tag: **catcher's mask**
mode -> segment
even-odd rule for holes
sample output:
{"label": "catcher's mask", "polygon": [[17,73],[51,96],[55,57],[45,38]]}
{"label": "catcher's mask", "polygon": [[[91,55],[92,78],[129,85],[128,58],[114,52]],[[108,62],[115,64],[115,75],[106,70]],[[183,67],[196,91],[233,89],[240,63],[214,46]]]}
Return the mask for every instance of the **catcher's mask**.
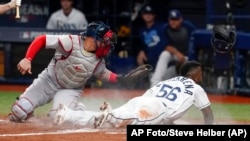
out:
{"label": "catcher's mask", "polygon": [[225,25],[215,25],[213,28],[213,34],[212,32],[211,42],[212,46],[216,52],[221,53],[229,53],[235,44],[236,40],[236,35],[235,31],[231,29],[227,29]]}
{"label": "catcher's mask", "polygon": [[97,46],[96,53],[95,51],[97,57],[100,58],[105,57],[111,52],[110,49],[110,47],[112,51],[114,48],[114,46],[117,42],[117,37],[116,33],[111,30],[109,26],[105,25],[102,21],[95,21],[88,24],[87,30],[84,31],[80,33],[81,38],[90,37],[94,37],[95,41],[100,41],[101,43],[99,47],[96,42],[96,48]]}

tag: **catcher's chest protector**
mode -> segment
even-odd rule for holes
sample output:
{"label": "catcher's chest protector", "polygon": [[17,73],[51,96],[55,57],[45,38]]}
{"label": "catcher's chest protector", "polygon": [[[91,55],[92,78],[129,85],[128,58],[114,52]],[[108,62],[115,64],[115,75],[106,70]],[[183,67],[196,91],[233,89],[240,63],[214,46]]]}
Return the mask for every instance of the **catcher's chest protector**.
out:
{"label": "catcher's chest protector", "polygon": [[93,74],[94,70],[99,62],[100,60],[96,58],[95,54],[85,52],[83,49],[82,45],[79,44],[79,39],[76,37],[72,36],[73,46],[71,54],[66,58],[61,60],[57,60],[55,67],[55,72],[56,78],[61,87],[66,88],[78,88],[83,87],[86,83],[86,82]]}

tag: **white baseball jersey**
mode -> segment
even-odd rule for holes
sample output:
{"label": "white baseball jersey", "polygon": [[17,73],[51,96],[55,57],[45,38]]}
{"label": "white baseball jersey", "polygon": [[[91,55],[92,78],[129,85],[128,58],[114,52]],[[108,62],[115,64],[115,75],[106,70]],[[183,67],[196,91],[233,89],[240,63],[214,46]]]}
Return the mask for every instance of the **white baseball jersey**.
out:
{"label": "white baseball jersey", "polygon": [[70,14],[67,16],[64,14],[62,9],[59,10],[53,13],[49,19],[46,26],[47,29],[64,30],[85,30],[87,28],[88,22],[84,14],[80,11],[74,8],[73,8]]}
{"label": "white baseball jersey", "polygon": [[202,109],[210,105],[210,102],[205,91],[204,90],[201,86],[197,84],[191,79],[186,77],[180,76],[179,76],[161,82],[156,85],[147,91],[145,92],[144,96],[151,96],[161,98],[161,102],[162,102],[167,105],[169,114],[166,118],[172,119],[176,119],[183,115],[185,111],[186,111],[193,105],[199,109]]}
{"label": "white baseball jersey", "polygon": [[112,111],[108,117],[108,122],[118,127],[124,126],[124,124],[159,124],[168,123],[174,121],[179,118],[193,105],[199,109],[202,109],[210,105],[210,102],[203,88],[199,85],[195,83],[192,79],[183,76],[179,76],[161,82],[145,92],[143,96],[136,97],[130,100],[125,104],[117,108],[112,110]]}

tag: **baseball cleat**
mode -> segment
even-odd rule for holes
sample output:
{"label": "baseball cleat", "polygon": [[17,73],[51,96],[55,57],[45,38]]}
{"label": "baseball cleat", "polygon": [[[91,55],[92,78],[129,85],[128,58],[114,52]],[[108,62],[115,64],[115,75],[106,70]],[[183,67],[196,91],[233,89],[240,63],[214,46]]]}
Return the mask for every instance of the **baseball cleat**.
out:
{"label": "baseball cleat", "polygon": [[111,105],[110,104],[110,103],[105,102],[101,105],[100,109],[101,111],[106,112],[110,112],[112,109]]}
{"label": "baseball cleat", "polygon": [[101,105],[100,110],[103,112],[100,116],[96,117],[95,116],[94,128],[102,127],[102,126],[106,120],[108,115],[112,110],[112,108],[110,104],[110,103],[105,102]]}
{"label": "baseball cleat", "polygon": [[66,111],[67,109],[63,104],[59,104],[59,105],[56,111],[55,119],[55,123],[58,125],[62,124],[65,120]]}

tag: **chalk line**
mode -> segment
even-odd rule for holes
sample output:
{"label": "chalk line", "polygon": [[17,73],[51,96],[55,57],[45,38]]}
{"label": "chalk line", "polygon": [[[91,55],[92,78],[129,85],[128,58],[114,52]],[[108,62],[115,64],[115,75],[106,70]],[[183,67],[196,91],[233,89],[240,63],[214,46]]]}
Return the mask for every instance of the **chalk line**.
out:
{"label": "chalk line", "polygon": [[[102,130],[96,129],[75,129],[73,130],[63,130],[51,132],[44,132],[24,133],[8,134],[0,134],[0,137],[11,137],[26,136],[32,136],[47,135],[53,135],[64,134],[79,133],[90,133],[99,132]],[[117,132],[111,131],[113,132],[104,132],[107,134],[125,134],[125,132]]]}

